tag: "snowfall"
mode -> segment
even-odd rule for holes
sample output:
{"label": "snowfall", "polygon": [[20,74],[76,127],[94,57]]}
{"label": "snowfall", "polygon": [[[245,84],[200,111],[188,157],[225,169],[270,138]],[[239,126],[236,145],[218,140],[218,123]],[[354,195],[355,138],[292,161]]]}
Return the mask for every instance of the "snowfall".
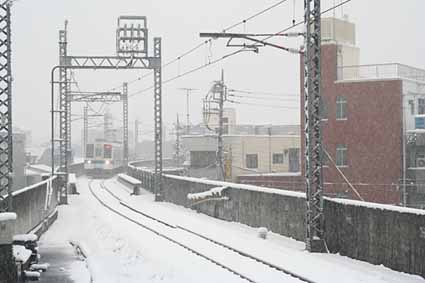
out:
{"label": "snowfall", "polygon": [[[90,180],[80,177],[77,181],[77,187],[80,194],[70,196],[69,205],[59,207],[59,218],[40,239],[40,244],[46,247],[72,243],[80,248],[87,258],[84,264],[77,264],[71,268],[72,279],[77,283],[93,282],[97,283],[122,282],[172,282],[176,283],[223,282],[230,283],[247,281],[226,270],[147,230],[108,210],[91,194],[88,185]],[[385,283],[410,283],[425,282],[422,277],[397,272],[383,266],[378,266],[355,260],[336,254],[311,254],[305,251],[304,243],[269,232],[265,240],[258,236],[259,229],[236,223],[219,220],[170,203],[153,201],[153,195],[143,190],[140,196],[130,195],[131,191],[114,179],[106,180],[104,184],[127,204],[171,224],[189,229],[284,268],[318,283]],[[249,277],[259,278],[257,282],[302,282],[292,277],[286,277],[280,273],[262,278],[262,265],[237,260],[229,251],[225,252],[219,248],[215,249],[211,243],[201,247],[194,238],[183,233],[171,232],[172,228],[162,227],[160,223],[144,219],[139,215],[136,219],[155,229],[161,229],[184,244],[195,248],[236,270],[241,270]],[[95,179],[92,183],[93,190],[103,199],[111,204],[115,201],[100,185],[101,181]]]}

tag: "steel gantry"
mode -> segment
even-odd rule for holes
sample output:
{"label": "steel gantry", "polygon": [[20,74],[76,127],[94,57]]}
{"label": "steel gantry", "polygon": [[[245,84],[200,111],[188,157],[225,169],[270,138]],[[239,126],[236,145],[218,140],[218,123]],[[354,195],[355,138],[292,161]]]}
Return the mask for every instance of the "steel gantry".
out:
{"label": "steel gantry", "polygon": [[[324,238],[323,190],[322,158],[323,158],[320,105],[321,101],[321,13],[320,6],[321,0],[304,0],[304,33],[296,33],[254,34],[228,33],[224,32],[218,33],[200,33],[200,37],[221,38],[229,38],[227,45],[229,47],[242,47],[239,51],[250,50],[258,53],[259,47],[268,46],[280,49],[291,53],[302,54],[304,61],[304,89],[305,139],[305,168],[306,190],[306,249],[311,252],[322,252],[326,250]],[[285,37],[300,36],[304,36],[304,50],[299,50],[282,46],[267,42],[266,40],[276,36],[281,36]],[[243,39],[253,42],[253,44],[235,44],[231,42],[235,39]],[[257,39],[257,37],[264,37],[265,35],[266,39]]]}
{"label": "steel gantry", "polygon": [[[123,106],[123,152],[124,164],[127,164],[129,159],[128,154],[128,84],[123,82],[123,88],[122,92],[113,92],[109,91],[105,92],[91,92],[71,91],[68,93],[69,101],[72,102],[99,103],[107,103],[122,102]],[[109,127],[110,124],[109,119],[105,113],[105,139],[108,139]],[[86,124],[85,124],[84,133],[84,146],[86,146],[88,139],[88,131],[86,134]],[[86,123],[86,119],[85,118],[83,123]],[[86,115],[85,111],[83,115]],[[86,109],[83,110],[86,111]]]}
{"label": "steel gantry", "polygon": [[[12,149],[13,144],[12,141],[12,83],[11,60],[11,1],[1,1],[0,6],[0,212],[5,211],[10,211],[12,208],[12,163],[13,162]],[[6,199],[6,195],[10,196]]]}
{"label": "steel gantry", "polygon": [[[148,39],[147,35],[148,33],[146,17],[132,16],[121,16],[118,20],[118,25],[116,31],[117,56],[70,56],[66,51],[67,44],[66,37],[67,30],[60,31],[60,64],[52,69],[51,75],[52,87],[52,173],[57,174],[55,171],[54,154],[55,142],[59,142],[60,150],[59,161],[63,183],[61,194],[63,203],[67,203],[67,195],[66,188],[68,169],[68,165],[66,155],[66,150],[70,142],[69,131],[69,123],[67,123],[67,113],[70,110],[66,101],[70,97],[67,92],[67,72],[71,70],[79,70],[84,69],[97,70],[101,69],[105,70],[136,69],[150,69],[154,71],[154,76],[155,142],[155,192],[157,201],[162,199],[162,105],[161,97],[162,95],[161,83],[161,38],[154,38],[154,57],[147,56],[148,52],[147,43]],[[60,106],[58,110],[54,108],[54,83],[59,83],[60,89],[59,100],[60,98]],[[60,116],[59,123],[60,134],[59,139],[55,139],[55,133],[54,114],[58,112]],[[59,82],[55,82],[54,75],[56,69],[59,69],[60,75]],[[128,113],[128,106],[124,106],[125,113]],[[127,91],[128,87],[125,85],[123,90]],[[128,94],[126,94],[125,101],[128,101]],[[123,130],[128,129],[128,123]],[[126,149],[128,154],[128,145]],[[126,136],[128,140],[128,132]]]}

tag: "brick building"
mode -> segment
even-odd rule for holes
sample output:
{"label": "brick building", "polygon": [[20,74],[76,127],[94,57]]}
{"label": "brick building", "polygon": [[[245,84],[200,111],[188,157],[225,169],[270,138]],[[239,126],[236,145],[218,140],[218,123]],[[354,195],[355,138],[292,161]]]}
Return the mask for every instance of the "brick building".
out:
{"label": "brick building", "polygon": [[[396,204],[402,203],[405,184],[408,192],[411,186],[407,180],[414,157],[408,160],[407,133],[414,129],[414,119],[416,114],[421,114],[421,101],[425,103],[425,70],[414,68],[399,64],[359,65],[360,50],[355,46],[355,26],[346,19],[324,18],[322,22],[322,115],[323,148],[329,153],[332,160],[325,159],[323,170],[326,195],[347,198],[358,198],[342,178],[341,173],[345,175],[364,200],[374,202]],[[299,184],[298,190],[304,190],[304,164],[301,165],[302,171],[298,180],[284,178],[262,181],[262,185],[279,184],[280,188],[293,187],[295,183]],[[304,108],[303,73],[303,61],[301,56],[300,62],[301,110]],[[239,182],[260,184],[259,179],[239,178]],[[304,130],[304,113],[301,111],[301,130]],[[301,149],[304,153],[304,135],[301,137]]]}

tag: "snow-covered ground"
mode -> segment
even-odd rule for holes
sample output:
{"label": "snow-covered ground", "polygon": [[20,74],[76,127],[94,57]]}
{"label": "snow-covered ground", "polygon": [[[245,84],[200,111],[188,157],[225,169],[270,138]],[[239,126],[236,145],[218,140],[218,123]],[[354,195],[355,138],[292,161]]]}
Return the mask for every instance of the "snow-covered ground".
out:
{"label": "snow-covered ground", "polygon": [[[88,191],[88,179],[79,179],[77,184],[80,196],[71,196],[69,205],[59,207],[59,219],[43,237],[41,242],[62,239],[77,242],[82,246],[89,258],[88,264],[95,282],[186,282],[247,282],[233,274],[142,228],[126,220],[103,207]],[[105,185],[128,204],[169,223],[190,229],[285,268],[302,275],[316,282],[337,283],[363,282],[390,283],[403,282],[410,283],[425,282],[424,278],[393,271],[384,267],[374,265],[333,254],[309,254],[304,249],[304,243],[289,239],[273,233],[268,234],[267,241],[258,237],[258,229],[237,223],[223,221],[199,214],[192,210],[168,203],[154,203],[152,194],[144,192],[139,196],[130,196],[130,190],[114,180],[107,180]],[[188,238],[185,243],[195,245],[194,240]],[[230,256],[223,255],[220,260],[229,260]],[[94,181],[93,187],[100,186],[100,182]],[[183,241],[182,234],[173,235]],[[79,280],[76,273],[75,278],[77,283],[86,281]],[[282,277],[281,282],[291,282]],[[258,269],[250,272],[262,272]],[[101,189],[97,188],[100,194]]]}

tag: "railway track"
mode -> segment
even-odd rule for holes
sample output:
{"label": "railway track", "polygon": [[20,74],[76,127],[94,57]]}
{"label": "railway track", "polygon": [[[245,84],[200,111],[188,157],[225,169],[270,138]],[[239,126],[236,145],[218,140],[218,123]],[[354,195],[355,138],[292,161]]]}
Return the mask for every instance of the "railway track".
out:
{"label": "railway track", "polygon": [[98,181],[100,190],[95,190],[90,180],[89,187],[91,193],[101,205],[129,221],[185,249],[193,254],[202,258],[222,268],[247,281],[255,283],[270,282],[300,282],[315,283],[315,282],[300,275],[247,253],[220,242],[187,228],[169,223],[133,207],[124,201],[113,191],[105,185],[105,181]]}

